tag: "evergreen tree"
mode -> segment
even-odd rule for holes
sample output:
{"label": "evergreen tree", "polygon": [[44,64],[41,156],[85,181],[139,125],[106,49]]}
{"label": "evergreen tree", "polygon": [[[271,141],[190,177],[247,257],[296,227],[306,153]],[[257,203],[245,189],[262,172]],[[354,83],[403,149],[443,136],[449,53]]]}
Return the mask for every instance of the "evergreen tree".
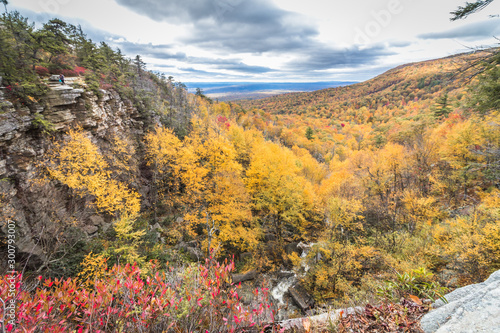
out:
{"label": "evergreen tree", "polygon": [[69,38],[67,34],[69,26],[66,22],[58,19],[52,19],[43,25],[43,29],[39,33],[44,37],[40,39],[41,45],[45,51],[50,52],[50,57],[48,61],[50,62],[54,56],[65,54],[69,52],[68,48],[71,43],[71,39]]}
{"label": "evergreen tree", "polygon": [[136,67],[137,73],[140,77],[146,66],[146,65],[143,61],[140,55],[136,55],[135,60],[134,58],[134,63]]}
{"label": "evergreen tree", "polygon": [[305,135],[308,140],[313,140],[314,138],[313,133],[314,135],[313,129],[311,127],[307,127]]}
{"label": "evergreen tree", "polygon": [[202,89],[198,87],[197,89],[196,87],[196,91],[195,95],[201,97],[205,97],[204,93],[203,95],[203,91]]}
{"label": "evergreen tree", "polygon": [[438,98],[436,102],[436,106],[433,109],[434,116],[439,119],[441,119],[447,117],[452,110],[451,109],[449,105],[448,95],[446,92],[442,97]]}

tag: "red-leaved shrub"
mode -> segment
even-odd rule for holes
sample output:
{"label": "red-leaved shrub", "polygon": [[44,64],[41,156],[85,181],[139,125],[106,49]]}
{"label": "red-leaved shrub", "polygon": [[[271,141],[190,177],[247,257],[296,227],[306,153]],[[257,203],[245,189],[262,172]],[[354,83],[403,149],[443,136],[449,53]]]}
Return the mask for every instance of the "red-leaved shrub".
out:
{"label": "red-leaved shrub", "polygon": [[100,83],[100,88],[105,90],[109,90],[109,89],[113,88],[113,85],[108,83]]}
{"label": "red-leaved shrub", "polygon": [[[115,266],[104,273],[104,277],[94,281],[92,289],[84,288],[82,283],[75,279],[46,279],[32,292],[27,291],[22,283],[15,284],[17,307],[14,328],[8,324],[10,317],[6,317],[5,331],[14,332],[186,332],[235,332],[254,331],[264,323],[273,321],[273,313],[268,302],[268,290],[264,288],[254,290],[254,306],[244,306],[237,291],[239,287],[232,284],[230,274],[234,269],[234,262],[220,263],[207,259],[205,263],[181,268],[168,268],[162,271],[153,264],[147,273],[143,272],[135,265]],[[0,297],[9,304],[9,284],[6,277],[1,277],[0,282]],[[3,308],[0,311],[0,318],[10,313]]]}
{"label": "red-leaved shrub", "polygon": [[82,76],[84,75],[87,69],[83,67],[77,66],[73,69],[76,74],[77,72],[77,75]]}
{"label": "red-leaved shrub", "polygon": [[63,69],[59,71],[61,72],[59,73],[61,73],[66,77],[74,77],[79,75],[76,71],[68,69]]}
{"label": "red-leaved shrub", "polygon": [[36,66],[35,68],[35,72],[40,76],[48,76],[50,74],[48,68],[41,66]]}

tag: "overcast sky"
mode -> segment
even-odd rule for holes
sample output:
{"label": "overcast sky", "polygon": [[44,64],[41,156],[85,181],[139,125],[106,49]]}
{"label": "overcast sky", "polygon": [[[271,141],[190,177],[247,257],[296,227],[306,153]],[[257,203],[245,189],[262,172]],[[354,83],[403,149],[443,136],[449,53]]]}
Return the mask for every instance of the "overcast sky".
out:
{"label": "overcast sky", "polygon": [[404,63],[432,59],[466,51],[470,48],[498,43],[494,36],[500,37],[500,18],[490,17],[500,13],[500,0],[465,20],[451,22],[449,12],[464,4],[464,0],[204,0],[9,0],[9,10],[16,9],[33,20],[43,22],[55,16],[74,24],[79,24],[94,42],[104,41],[131,57],[141,54],[149,69],[163,72],[181,82],[200,81],[265,81],[288,82],[349,80],[362,81],[381,73],[390,68]]}

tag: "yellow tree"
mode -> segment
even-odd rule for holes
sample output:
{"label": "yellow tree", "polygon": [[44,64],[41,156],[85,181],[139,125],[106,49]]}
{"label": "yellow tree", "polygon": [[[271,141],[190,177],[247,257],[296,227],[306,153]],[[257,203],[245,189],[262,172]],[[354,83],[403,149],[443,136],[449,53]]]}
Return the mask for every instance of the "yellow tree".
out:
{"label": "yellow tree", "polygon": [[110,167],[98,150],[97,146],[93,144],[89,138],[80,130],[71,130],[68,134],[68,140],[62,143],[57,143],[51,153],[50,161],[47,167],[48,175],[64,184],[81,196],[90,195],[94,197],[96,208],[100,211],[115,214],[119,213],[129,215],[134,215],[138,213],[140,208],[140,202],[139,195],[125,184],[114,179],[110,171]]}
{"label": "yellow tree", "polygon": [[285,230],[293,230],[296,238],[307,238],[307,231],[317,219],[318,211],[316,195],[312,184],[299,174],[301,170],[299,160],[290,150],[270,142],[264,142],[254,148],[251,164],[246,173],[246,184],[252,199],[252,208],[260,214],[264,225],[270,220],[271,224],[268,228],[275,231],[279,242],[283,244],[283,235]]}
{"label": "yellow tree", "polygon": [[446,173],[444,172],[437,183],[444,192],[445,195],[449,195],[454,200],[456,204],[463,200],[467,201],[480,187],[488,187],[489,183],[488,178],[498,180],[498,150],[500,146],[500,133],[497,120],[489,119],[482,120],[475,117],[464,122],[456,124],[449,132],[440,152],[442,159],[452,168],[451,172]]}
{"label": "yellow tree", "polygon": [[[181,142],[170,129],[157,128],[145,136],[146,156],[148,165],[152,167],[155,179],[158,184],[160,199],[171,207],[175,206],[175,211],[182,214],[184,222],[180,227],[180,231],[193,237],[203,235],[203,246],[207,252],[223,248],[229,251],[243,251],[253,248],[258,242],[259,230],[252,222],[248,193],[241,178],[242,167],[237,161],[237,154],[232,144],[226,137],[227,127],[219,128],[207,114],[203,119],[193,119],[193,132]],[[198,101],[209,111],[210,106],[204,100]]]}
{"label": "yellow tree", "polygon": [[234,248],[242,251],[253,248],[257,244],[258,230],[251,223],[251,213],[249,207],[249,197],[241,178],[242,166],[236,162],[236,152],[229,140],[212,129],[204,133],[196,130],[186,139],[178,157],[179,176],[184,186],[183,196],[188,209],[185,219],[190,222],[192,232],[197,226],[204,225],[205,245],[207,251],[223,246],[227,249]]}
{"label": "yellow tree", "polygon": [[113,250],[114,254],[122,255],[127,262],[141,261],[137,251],[139,237],[144,236],[144,231],[133,231],[133,225],[140,208],[140,200],[137,192],[129,188],[126,184],[115,179],[110,167],[98,149],[82,130],[69,130],[66,141],[55,144],[54,148],[49,154],[49,161],[46,167],[49,176],[67,186],[81,197],[90,196],[94,198],[94,204],[98,211],[119,217],[114,226],[118,239],[118,247]]}
{"label": "yellow tree", "polygon": [[391,241],[389,245],[392,250],[396,245],[397,235],[405,224],[402,218],[402,204],[401,200],[405,189],[408,185],[408,165],[407,152],[403,146],[390,143],[376,153],[372,152],[358,152],[353,155],[350,160],[351,166],[353,170],[362,180],[366,193],[364,205],[366,210],[373,217],[365,221],[383,233],[382,236],[387,238]]}
{"label": "yellow tree", "polygon": [[179,188],[179,182],[177,161],[179,152],[182,145],[181,141],[174,134],[173,130],[161,127],[157,127],[152,131],[146,134],[144,139],[145,143],[145,157],[148,165],[152,170],[153,174],[152,187],[152,198],[155,222],[157,218],[157,208],[159,201],[168,207],[170,214],[173,214],[173,208],[176,202],[175,198],[178,194]]}

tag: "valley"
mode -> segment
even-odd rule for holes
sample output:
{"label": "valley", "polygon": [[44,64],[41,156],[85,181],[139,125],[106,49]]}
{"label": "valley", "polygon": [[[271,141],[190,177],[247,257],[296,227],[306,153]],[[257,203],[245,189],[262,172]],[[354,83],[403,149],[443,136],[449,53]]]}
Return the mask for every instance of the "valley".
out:
{"label": "valley", "polygon": [[[493,286],[500,266],[500,197],[499,48],[493,48],[402,65],[362,82],[340,81],[276,83],[262,82],[182,83],[163,73],[149,70],[139,54],[133,60],[104,42],[96,44],[78,27],[54,18],[37,28],[18,12],[8,12],[0,18],[0,245],[2,253],[0,284],[1,317],[14,313],[12,321],[1,321],[3,331],[106,332],[232,332],[277,331],[298,324],[308,332],[350,332],[354,324],[366,331],[376,326],[390,333],[403,329],[421,333],[419,319],[450,291],[488,279]],[[311,330],[309,317],[319,326]],[[56,78],[66,76],[64,84]]]}

